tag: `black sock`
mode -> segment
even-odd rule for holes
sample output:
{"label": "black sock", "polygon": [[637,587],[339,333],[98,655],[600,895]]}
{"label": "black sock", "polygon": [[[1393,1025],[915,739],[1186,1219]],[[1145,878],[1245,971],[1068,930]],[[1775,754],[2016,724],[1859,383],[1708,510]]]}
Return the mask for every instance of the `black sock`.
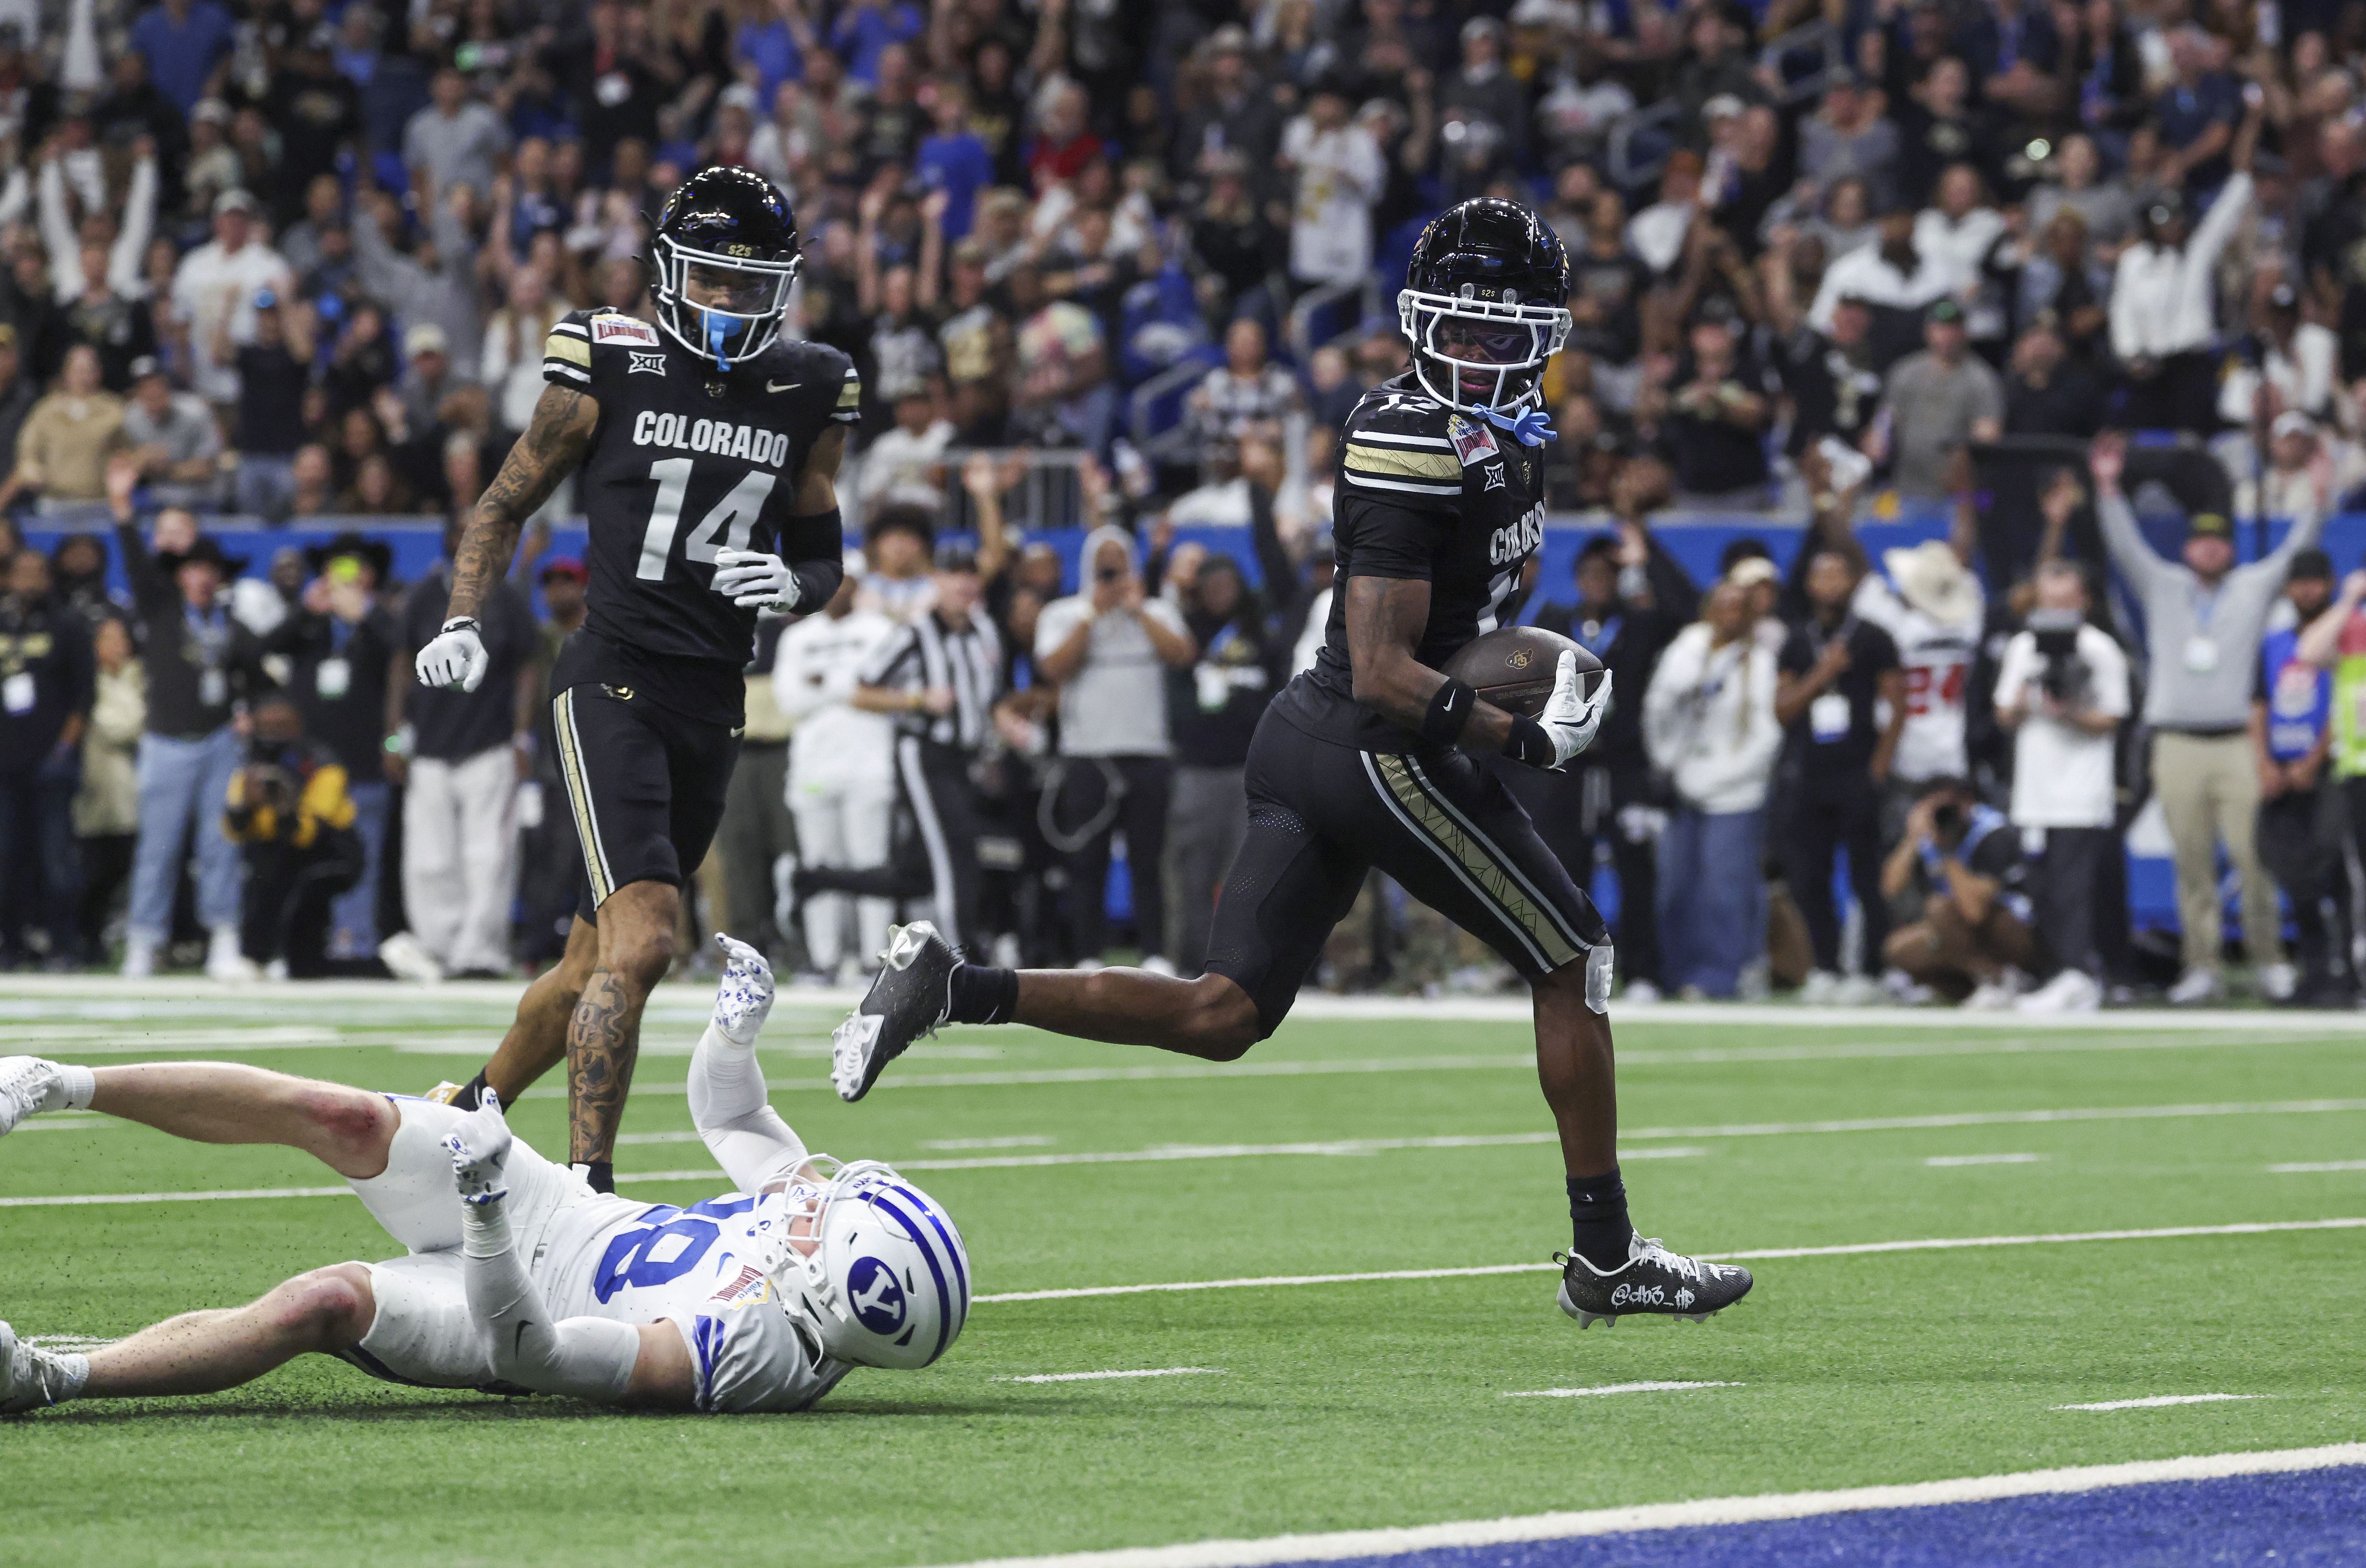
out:
{"label": "black sock", "polygon": [[489,1087],[485,1070],[480,1070],[460,1091],[453,1102],[456,1107],[465,1111],[473,1112],[480,1107],[482,1092]]}
{"label": "black sock", "polygon": [[1016,969],[968,963],[957,967],[952,975],[949,1022],[966,1024],[1001,1024],[1010,1022],[1015,1012],[1019,987]]}
{"label": "black sock", "polygon": [[614,1194],[614,1182],[612,1160],[594,1160],[579,1163],[579,1169],[582,1170],[588,1185],[596,1193]]}
{"label": "black sock", "polygon": [[1605,1174],[1592,1177],[1568,1177],[1566,1182],[1573,1229],[1572,1251],[1598,1269],[1610,1270],[1627,1262],[1629,1239],[1633,1233],[1628,1213],[1625,1190],[1617,1167]]}

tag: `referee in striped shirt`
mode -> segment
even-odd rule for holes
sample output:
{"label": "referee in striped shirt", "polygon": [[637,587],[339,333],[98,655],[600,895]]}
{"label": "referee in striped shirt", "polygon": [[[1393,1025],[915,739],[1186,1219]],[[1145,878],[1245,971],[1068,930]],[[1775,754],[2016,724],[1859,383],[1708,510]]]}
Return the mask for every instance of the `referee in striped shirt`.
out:
{"label": "referee in striped shirt", "polygon": [[975,555],[967,545],[946,544],[935,555],[935,605],[884,640],[864,666],[851,701],[858,708],[891,715],[897,721],[896,769],[928,865],[931,917],[950,943],[962,949],[976,941],[981,871],[976,846],[982,818],[971,769],[993,730],[993,708],[1001,688],[1002,644],[982,604],[982,584]]}

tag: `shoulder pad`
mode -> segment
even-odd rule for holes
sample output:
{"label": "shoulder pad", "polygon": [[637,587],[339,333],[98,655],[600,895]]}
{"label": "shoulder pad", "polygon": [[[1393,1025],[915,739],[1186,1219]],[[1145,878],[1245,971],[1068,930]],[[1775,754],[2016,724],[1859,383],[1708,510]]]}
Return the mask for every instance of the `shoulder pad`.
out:
{"label": "shoulder pad", "polygon": [[1341,449],[1341,479],[1353,486],[1386,495],[1458,498],[1462,494],[1462,462],[1449,435],[1449,411],[1433,398],[1395,390],[1377,390],[1365,396],[1346,424]]}

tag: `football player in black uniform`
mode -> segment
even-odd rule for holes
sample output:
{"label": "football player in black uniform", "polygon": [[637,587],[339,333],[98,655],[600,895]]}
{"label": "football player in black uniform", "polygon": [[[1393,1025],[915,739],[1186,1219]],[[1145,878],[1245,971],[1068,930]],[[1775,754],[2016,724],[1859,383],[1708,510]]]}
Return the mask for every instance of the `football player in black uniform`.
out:
{"label": "football player in black uniform", "polygon": [[1612,1037],[1606,1014],[1613,957],[1604,922],[1485,760],[1493,753],[1540,769],[1563,767],[1590,744],[1609,702],[1609,676],[1583,696],[1573,655],[1564,655],[1554,694],[1538,719],[1489,705],[1439,667],[1497,619],[1543,539],[1540,446],[1553,436],[1537,382],[1569,330],[1567,261],[1559,239],[1521,205],[1484,198],[1463,202],[1429,225],[1418,241],[1399,306],[1414,367],[1369,392],[1346,421],[1335,493],[1337,582],[1320,658],[1277,697],[1257,729],[1245,767],[1249,829],[1221,894],[1204,976],[1189,982],[1134,969],[1022,972],[962,962],[926,923],[900,928],[869,994],[834,1036],[834,1075],[842,1098],[857,1100],[912,1039],[942,1022],[1020,1022],[1064,1034],[1230,1061],[1274,1031],[1372,866],[1495,948],[1531,982],[1539,1074],[1562,1143],[1575,1241],[1564,1263],[1560,1305],[1583,1325],[1635,1312],[1702,1318],[1741,1298],[1752,1282],[1747,1271],[1678,1256],[1632,1230],[1617,1162]]}
{"label": "football player in black uniform", "polygon": [[655,324],[609,310],[577,311],[556,324],[546,343],[546,387],[529,426],[477,505],[456,552],[447,620],[416,661],[422,683],[474,689],[487,660],[475,616],[485,593],[507,572],[525,520],[575,471],[589,530],[588,614],[552,671],[554,733],[590,882],[561,962],[530,987],[501,1047],[476,1081],[444,1096],[469,1107],[488,1082],[507,1103],[563,1055],[569,1063],[572,1159],[604,1191],[645,1000],[672,959],[681,883],[704,859],[722,812],[743,722],[744,675],[760,609],[791,613],[826,604],[842,577],[841,530],[833,485],[861,398],[855,370],[837,350],[778,337],[800,256],[793,213],[776,187],[747,169],[718,166],[693,176],[664,206],[653,244]]}

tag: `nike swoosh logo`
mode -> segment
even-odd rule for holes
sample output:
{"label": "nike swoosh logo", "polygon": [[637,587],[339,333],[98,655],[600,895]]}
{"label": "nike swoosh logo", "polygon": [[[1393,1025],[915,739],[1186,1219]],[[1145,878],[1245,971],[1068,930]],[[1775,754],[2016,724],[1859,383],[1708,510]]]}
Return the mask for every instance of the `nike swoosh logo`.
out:
{"label": "nike swoosh logo", "polygon": [[803,384],[798,382],[780,383],[767,381],[767,393],[778,393],[796,388]]}

